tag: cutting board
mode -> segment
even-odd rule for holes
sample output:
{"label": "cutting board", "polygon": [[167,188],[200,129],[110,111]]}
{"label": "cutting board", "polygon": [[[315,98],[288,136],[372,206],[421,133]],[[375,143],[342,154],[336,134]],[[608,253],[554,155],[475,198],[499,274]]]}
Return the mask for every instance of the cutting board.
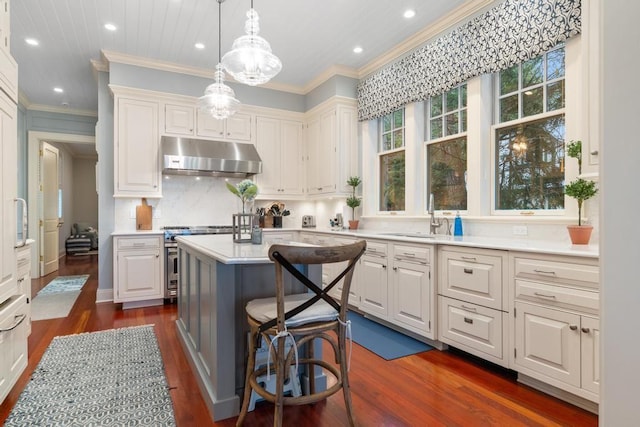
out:
{"label": "cutting board", "polygon": [[147,205],[146,198],[142,198],[142,204],[136,206],[136,230],[152,230],[152,206]]}

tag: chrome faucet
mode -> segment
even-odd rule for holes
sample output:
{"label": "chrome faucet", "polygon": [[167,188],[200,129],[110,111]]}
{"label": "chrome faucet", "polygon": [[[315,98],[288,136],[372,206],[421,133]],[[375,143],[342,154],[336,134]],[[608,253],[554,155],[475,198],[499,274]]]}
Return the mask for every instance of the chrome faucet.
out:
{"label": "chrome faucet", "polygon": [[441,226],[441,224],[435,217],[434,201],[434,197],[433,193],[431,193],[429,199],[428,212],[430,215],[430,234],[436,234],[437,229]]}

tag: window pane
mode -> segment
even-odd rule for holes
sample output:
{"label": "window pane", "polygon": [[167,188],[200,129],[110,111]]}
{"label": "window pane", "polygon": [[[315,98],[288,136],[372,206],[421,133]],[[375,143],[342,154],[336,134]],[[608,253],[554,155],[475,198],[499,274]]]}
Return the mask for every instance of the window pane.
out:
{"label": "window pane", "polygon": [[393,114],[393,124],[394,128],[398,128],[403,127],[403,114],[404,110],[402,109],[400,110],[396,110]]}
{"label": "window pane", "polygon": [[547,85],[547,111],[551,111],[566,107],[565,106],[564,86],[565,80],[561,80]]}
{"label": "window pane", "polygon": [[441,96],[431,97],[431,102],[430,115],[431,117],[435,117],[441,115],[442,113],[442,101],[443,97]]}
{"label": "window pane", "polygon": [[400,148],[404,146],[404,140],[403,136],[404,136],[404,129],[394,130],[393,135],[394,144],[393,148]]}
{"label": "window pane", "polygon": [[543,82],[543,57],[538,57],[533,59],[526,61],[522,64],[522,90],[533,85],[539,84]]}
{"label": "window pane", "polygon": [[391,129],[391,115],[385,115],[382,120],[383,120],[383,132],[389,132]]}
{"label": "window pane", "polygon": [[518,117],[518,95],[517,94],[510,96],[506,97],[500,100],[500,122],[504,122],[517,119]]}
{"label": "window pane", "polygon": [[551,210],[564,208],[564,147],[565,121],[564,114],[523,124],[497,129],[496,135],[496,210]]}
{"label": "window pane", "polygon": [[458,89],[457,87],[453,89],[452,89],[446,93],[446,111],[449,112],[456,110],[457,110],[459,105]]}
{"label": "window pane", "polygon": [[467,110],[465,109],[461,111],[461,132],[466,132],[467,128]]}
{"label": "window pane", "polygon": [[559,49],[552,51],[547,54],[547,80],[551,80],[559,78],[564,77],[565,73],[565,53],[564,49]]}
{"label": "window pane", "polygon": [[380,156],[380,207],[380,211],[401,211],[405,210],[405,155],[404,151],[400,151]]}
{"label": "window pane", "polygon": [[518,67],[517,65],[500,72],[500,95],[504,95],[518,90]]}
{"label": "window pane", "polygon": [[445,116],[446,124],[446,135],[453,135],[458,133],[459,132],[458,117],[458,113],[456,112],[457,113],[452,113]]}
{"label": "window pane", "polygon": [[442,137],[443,127],[442,123],[442,119],[443,118],[439,117],[430,121],[431,128],[431,132],[430,133],[431,139],[434,139]]}
{"label": "window pane", "polygon": [[427,149],[428,159],[427,171],[428,177],[428,182],[427,195],[433,193],[434,195],[435,210],[467,210],[466,172],[467,168],[467,159],[466,138],[459,138],[454,140],[428,145]]}
{"label": "window pane", "polygon": [[524,118],[525,117],[544,112],[543,93],[543,87],[539,87],[537,88],[531,89],[524,92],[522,96],[523,108],[522,114]]}
{"label": "window pane", "polygon": [[386,151],[391,149],[391,133],[387,133],[382,136],[382,144],[381,151]]}
{"label": "window pane", "polygon": [[467,106],[467,88],[466,83],[460,87],[461,95],[461,103],[460,107],[463,108]]}

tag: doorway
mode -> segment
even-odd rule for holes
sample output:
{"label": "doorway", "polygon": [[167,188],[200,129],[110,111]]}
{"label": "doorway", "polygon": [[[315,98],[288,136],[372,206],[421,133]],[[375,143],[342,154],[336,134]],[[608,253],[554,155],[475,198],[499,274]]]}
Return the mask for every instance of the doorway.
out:
{"label": "doorway", "polygon": [[[95,146],[95,137],[91,136],[48,132],[28,131],[28,222],[29,226],[28,237],[36,242],[32,245],[32,277],[37,278],[46,274],[45,264],[49,263],[47,269],[54,268],[55,262],[50,259],[52,255],[46,253],[47,249],[54,251],[49,247],[45,248],[45,241],[43,237],[45,228],[45,201],[43,195],[44,186],[40,189],[39,164],[40,160],[39,155],[40,148],[43,143],[80,144],[87,146]],[[55,257],[59,259],[59,243],[55,240]],[[54,224],[52,219],[46,229],[50,230]],[[55,206],[59,203],[56,198]],[[60,224],[59,219],[56,228]],[[48,257],[50,261],[44,261]]]}

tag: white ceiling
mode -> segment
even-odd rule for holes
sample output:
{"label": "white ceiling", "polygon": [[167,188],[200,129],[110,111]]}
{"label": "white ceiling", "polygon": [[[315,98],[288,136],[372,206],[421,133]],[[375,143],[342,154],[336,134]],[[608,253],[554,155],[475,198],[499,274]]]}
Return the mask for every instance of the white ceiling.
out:
{"label": "white ceiling", "polygon": [[[97,111],[97,90],[90,60],[100,60],[103,50],[212,71],[218,61],[218,2],[214,0],[13,0],[11,6],[11,51],[19,66],[19,88],[30,104],[66,108],[76,111]],[[261,35],[269,41],[274,53],[283,61],[283,71],[271,81],[275,84],[300,91],[333,66],[347,67],[359,75],[384,54],[461,6],[480,3],[487,4],[486,0],[254,0],[254,6],[260,17]],[[234,39],[242,34],[250,0],[226,0],[222,5],[222,53],[228,51]],[[401,15],[409,7],[417,12],[414,18],[406,19]],[[41,43],[36,47],[27,45],[24,39],[29,37],[36,38]],[[109,32],[102,27],[109,21],[118,27],[117,32]],[[196,41],[206,44],[204,51],[193,48]],[[360,55],[351,51],[357,45],[365,49]],[[63,94],[53,92],[54,85],[63,88]]]}

